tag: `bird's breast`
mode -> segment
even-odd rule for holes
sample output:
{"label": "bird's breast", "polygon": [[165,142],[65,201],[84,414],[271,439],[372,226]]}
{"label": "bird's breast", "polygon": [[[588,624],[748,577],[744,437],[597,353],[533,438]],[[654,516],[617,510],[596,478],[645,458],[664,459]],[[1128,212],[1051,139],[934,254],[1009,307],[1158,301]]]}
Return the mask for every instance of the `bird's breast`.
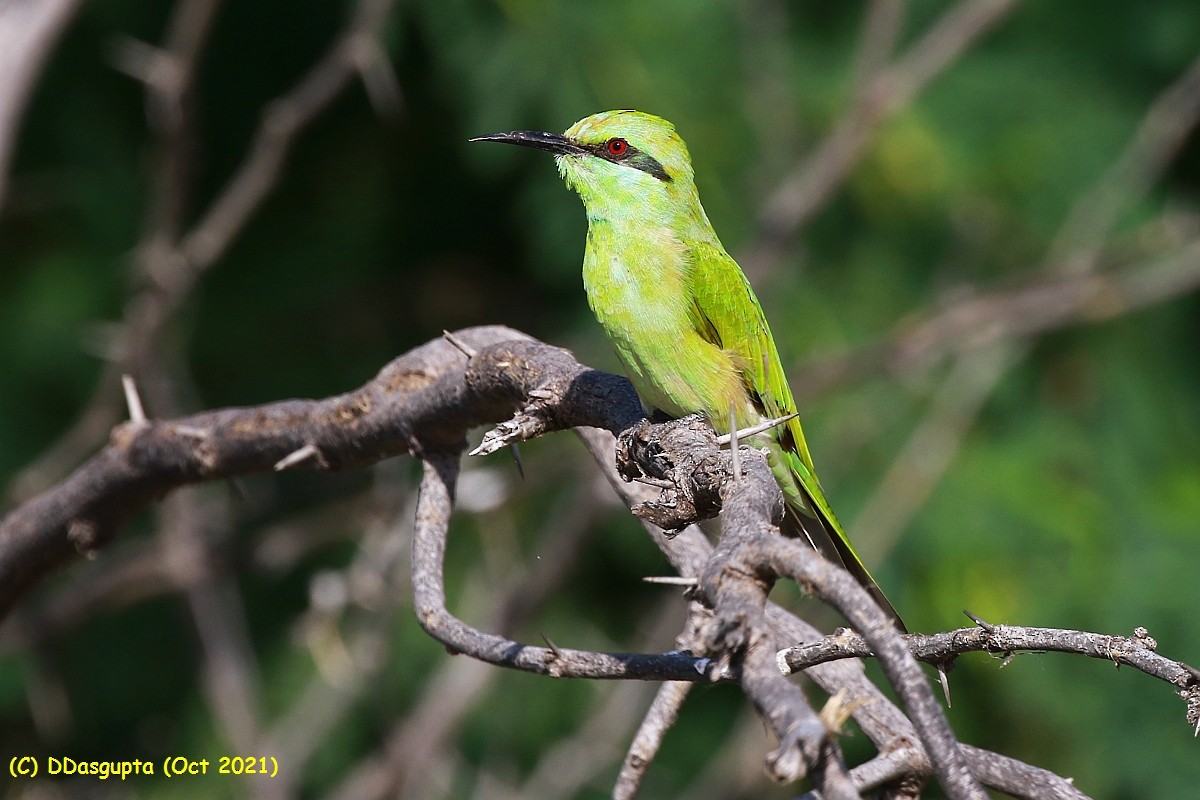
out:
{"label": "bird's breast", "polygon": [[593,224],[589,234],[583,276],[588,301],[598,320],[608,333],[624,339],[641,339],[677,331],[687,323],[689,303],[684,249],[675,238],[665,234],[636,237],[619,237]]}
{"label": "bird's breast", "polygon": [[687,273],[686,252],[674,237],[652,236],[615,242],[603,232],[599,234],[590,230],[584,268],[584,282],[589,304],[645,404],[675,417],[700,412],[715,420],[727,418],[732,404],[740,408],[746,403],[746,393],[739,369],[729,354],[702,336],[696,327]]}

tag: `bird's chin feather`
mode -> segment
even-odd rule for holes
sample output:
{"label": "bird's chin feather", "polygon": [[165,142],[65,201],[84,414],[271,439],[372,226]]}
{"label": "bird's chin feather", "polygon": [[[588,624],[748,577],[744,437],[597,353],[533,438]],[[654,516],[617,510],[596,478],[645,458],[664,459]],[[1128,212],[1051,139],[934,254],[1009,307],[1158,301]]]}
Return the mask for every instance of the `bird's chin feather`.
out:
{"label": "bird's chin feather", "polygon": [[601,159],[569,155],[556,156],[559,173],[568,187],[578,193],[583,201],[590,217],[601,217],[612,220],[630,215],[644,220],[648,210],[666,206],[664,195],[668,185],[647,173]]}

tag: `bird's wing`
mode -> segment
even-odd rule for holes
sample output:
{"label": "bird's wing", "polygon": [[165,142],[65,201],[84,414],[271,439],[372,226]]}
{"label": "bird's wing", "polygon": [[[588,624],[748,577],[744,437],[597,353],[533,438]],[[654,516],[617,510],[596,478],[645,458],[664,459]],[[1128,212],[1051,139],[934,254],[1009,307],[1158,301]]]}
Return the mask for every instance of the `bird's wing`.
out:
{"label": "bird's wing", "polygon": [[[795,413],[795,403],[762,309],[744,274],[734,260],[718,246],[702,243],[691,248],[690,270],[693,324],[702,337],[734,356],[741,363],[743,382],[751,399],[765,417],[775,418]],[[790,480],[775,471],[789,508],[784,527],[798,527],[792,535],[805,535],[814,547],[833,560],[841,562],[873,596],[877,603],[893,617],[902,631],[906,631],[904,623],[866,568],[832,510],[819,484],[798,417],[779,428],[776,440]]]}
{"label": "bird's wing", "polygon": [[[762,309],[741,269],[732,258],[718,246],[705,243],[690,248],[690,272],[693,322],[697,331],[707,340],[728,352],[741,362],[744,383],[750,397],[765,417],[776,418],[795,413],[795,403]],[[812,460],[798,420],[793,420],[783,428],[793,441],[780,441],[784,446],[797,454],[815,485]]]}

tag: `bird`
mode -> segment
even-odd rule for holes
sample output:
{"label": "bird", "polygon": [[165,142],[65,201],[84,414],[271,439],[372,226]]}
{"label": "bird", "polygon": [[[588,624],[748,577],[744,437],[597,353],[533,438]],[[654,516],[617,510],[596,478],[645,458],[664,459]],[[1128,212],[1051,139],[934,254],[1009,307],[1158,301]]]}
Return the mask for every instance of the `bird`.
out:
{"label": "bird", "polygon": [[782,533],[807,540],[816,550],[851,573],[902,631],[906,631],[903,621],[860,559],[822,490],[772,334],[759,301],[743,271],[723,247],[701,203],[688,148],[670,121],[636,110],[613,110],[587,116],[561,134],[523,130],[474,137],[471,141],[499,142],[552,153],[562,179],[583,199],[588,223],[582,275],[587,301],[645,407],[673,419],[701,413],[717,431],[734,431],[787,417],[785,421],[757,435],[755,441],[766,444],[768,463],[786,501]]}

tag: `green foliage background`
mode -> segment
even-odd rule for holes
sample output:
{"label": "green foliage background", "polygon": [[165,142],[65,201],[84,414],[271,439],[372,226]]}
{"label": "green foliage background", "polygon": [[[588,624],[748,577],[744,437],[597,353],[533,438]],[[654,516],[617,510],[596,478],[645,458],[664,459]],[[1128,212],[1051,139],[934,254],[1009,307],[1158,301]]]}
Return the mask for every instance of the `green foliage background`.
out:
{"label": "green foliage background", "polygon": [[[380,121],[357,86],[300,138],[282,183],[184,308],[175,334],[185,338],[198,409],[338,393],[363,382],[390,358],[449,329],[498,321],[524,330],[601,368],[617,368],[587,310],[579,280],[585,218],[547,159],[526,151],[467,144],[468,136],[520,128],[559,130],[597,110],[631,106],[670,118],[690,145],[707,211],[731,253],[747,252],[764,198],[828,130],[850,101],[862,4],[673,0],[557,3],[546,0],[407,0],[391,21],[386,42],[405,97],[400,118]],[[1193,293],[1146,310],[1041,336],[990,396],[944,478],[896,543],[861,542],[876,575],[916,631],[963,626],[963,607],[991,621],[1124,633],[1145,625],[1168,656],[1200,664],[1200,456],[1200,303]],[[1009,286],[1037,269],[1072,203],[1113,164],[1152,100],[1200,53],[1200,17],[1193,0],[1128,3],[1025,3],[876,134],[862,163],[757,288],[797,384],[801,365],[875,341],[911,314],[951,301],[962,285]],[[55,439],[86,404],[99,372],[105,324],[119,319],[130,285],[128,265],[146,211],[149,141],[140,86],[111,67],[117,37],[161,41],[167,3],[88,2],[60,44],[27,114],[0,237],[0,487]],[[170,750],[212,756],[225,751],[198,677],[198,645],[185,604],[172,593],[104,609],[31,652],[6,648],[0,661],[0,754],[64,752],[83,758],[132,758]],[[1169,687],[1096,660],[1024,654],[1005,667],[987,656],[964,657],[953,674],[952,722],[963,739],[1071,776],[1097,798],[1186,798],[1200,786],[1200,750]],[[316,668],[297,628],[315,577],[350,561],[360,530],[322,508],[368,492],[408,492],[416,472],[407,463],[357,475],[254,478],[223,551],[234,564],[261,670],[267,716],[289,707]],[[203,210],[241,159],[263,104],[290,86],[325,47],[348,13],[345,2],[262,0],[225,4],[200,69],[195,211]],[[806,399],[802,409],[827,491],[849,528],[923,413],[946,367],[881,375]],[[601,504],[595,532],[562,589],[517,634],[533,642],[542,631],[561,645],[615,649],[635,645],[665,594],[638,581],[667,567],[627,514]],[[538,559],[537,536],[551,510],[593,471],[566,435],[527,445],[525,484],[499,459],[485,466],[510,499],[504,508],[459,515],[451,591],[463,603],[503,581],[484,551],[503,541],[510,567]],[[472,797],[481,768],[519,784],[549,745],[586,718],[597,688],[504,673],[466,723],[445,796]],[[320,797],[410,709],[447,656],[404,611],[396,617],[381,677],[320,746],[299,782],[306,797]],[[716,687],[695,693],[653,772],[645,797],[676,796],[715,755],[743,704],[734,690]],[[1118,241],[1167,208],[1194,215],[1200,180],[1200,143],[1194,135],[1150,196],[1122,221]],[[330,536],[285,572],[261,567],[251,543],[298,518],[321,519]],[[70,723],[51,736],[34,724],[27,697],[50,673],[70,704]],[[237,783],[139,781],[105,796],[241,797]],[[912,2],[901,49],[949,5]],[[37,604],[106,561],[73,566],[30,600]],[[581,797],[603,797],[616,771],[612,763]],[[121,542],[150,541],[154,520],[145,518]],[[791,796],[752,783],[746,796]]]}

